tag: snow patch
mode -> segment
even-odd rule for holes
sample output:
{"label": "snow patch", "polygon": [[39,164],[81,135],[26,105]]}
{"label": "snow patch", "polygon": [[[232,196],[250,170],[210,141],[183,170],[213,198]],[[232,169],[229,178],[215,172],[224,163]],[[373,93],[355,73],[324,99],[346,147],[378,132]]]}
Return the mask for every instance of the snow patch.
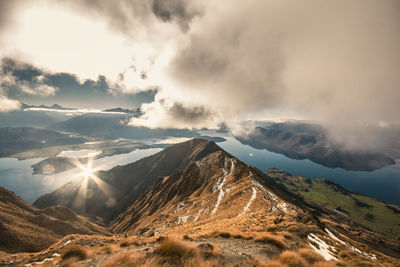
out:
{"label": "snow patch", "polygon": [[185,208],[186,204],[183,202],[179,202],[181,203],[178,203],[174,212],[175,213],[179,212],[180,211]]}
{"label": "snow patch", "polygon": [[336,251],[336,249],[332,246],[329,245],[324,241],[317,236],[311,233],[311,234],[308,235],[308,239],[313,242],[317,244],[318,244],[318,248],[311,243],[309,241],[309,244],[314,251],[323,257],[324,257],[324,259],[328,261],[331,260],[337,260],[337,259],[332,253],[332,251]]}
{"label": "snow patch", "polygon": [[178,219],[177,224],[180,225],[178,224],[183,224],[187,223],[188,219],[190,216],[180,216],[182,217],[178,217]]}
{"label": "snow patch", "polygon": [[344,245],[345,245],[354,251],[364,256],[373,260],[377,260],[377,258],[375,254],[369,254],[363,251],[362,251],[348,243],[342,240],[341,240],[332,233],[329,229],[325,228],[325,230],[332,239]]}
{"label": "snow patch", "polygon": [[[217,179],[217,180],[213,187],[213,192],[219,190],[219,194],[214,208],[211,213],[211,216],[215,214],[218,209],[219,206],[221,201],[225,194],[223,187],[225,183],[226,179],[229,175],[233,173],[234,169],[234,163],[232,159],[230,159],[231,164],[231,168],[229,173],[227,170],[227,162],[225,157],[224,159],[224,166],[223,170],[224,174],[222,178],[221,176],[221,179]],[[215,191],[214,189],[215,187]]]}
{"label": "snow patch", "polygon": [[197,213],[194,219],[195,222],[198,220],[201,215],[203,211],[202,207]]}
{"label": "snow patch", "polygon": [[61,255],[57,253],[54,253],[52,256],[54,257],[47,258],[46,258],[43,260],[39,262],[35,262],[23,265],[26,267],[31,267],[35,265],[41,265],[47,262],[48,261],[52,261],[56,258],[55,257],[60,257]]}
{"label": "snow patch", "polygon": [[154,232],[154,236],[156,236],[160,234],[165,231],[166,227],[166,225],[162,225],[164,226],[155,229]]}
{"label": "snow patch", "polygon": [[251,205],[254,200],[255,200],[257,191],[254,186],[253,188],[252,186],[252,192],[253,190],[251,197],[249,201],[246,205],[243,210],[239,215],[238,213],[238,217],[244,215],[247,211]]}

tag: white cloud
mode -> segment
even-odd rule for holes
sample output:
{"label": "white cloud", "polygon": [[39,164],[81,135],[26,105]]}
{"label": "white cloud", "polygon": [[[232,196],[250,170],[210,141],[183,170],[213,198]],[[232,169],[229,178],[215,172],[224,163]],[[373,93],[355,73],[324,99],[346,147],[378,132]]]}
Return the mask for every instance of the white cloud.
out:
{"label": "white cloud", "polygon": [[5,96],[0,94],[0,112],[7,112],[18,109],[20,108],[20,104],[19,101],[10,99]]}

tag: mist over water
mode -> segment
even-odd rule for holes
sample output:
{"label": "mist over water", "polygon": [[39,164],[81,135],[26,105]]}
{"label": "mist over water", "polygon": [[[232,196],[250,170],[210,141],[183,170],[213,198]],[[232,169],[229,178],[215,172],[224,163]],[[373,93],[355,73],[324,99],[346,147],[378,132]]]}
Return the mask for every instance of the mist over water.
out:
{"label": "mist over water", "polygon": [[[82,178],[81,173],[81,169],[76,168],[53,175],[32,175],[32,165],[44,159],[41,158],[30,159],[24,160],[19,160],[12,158],[0,158],[0,186],[4,187],[14,192],[19,196],[30,203],[34,202],[36,198],[46,193],[52,192],[59,187],[73,180]],[[102,170],[108,170],[117,165],[125,165],[138,160],[142,158],[156,153],[162,149],[157,148],[152,148],[148,149],[138,149],[126,154],[115,155],[98,159],[94,161],[92,167]]]}
{"label": "mist over water", "polygon": [[388,166],[381,169],[370,172],[360,171],[349,171],[338,168],[328,168],[310,161],[311,160],[299,160],[291,159],[281,154],[276,153],[263,149],[256,149],[242,144],[232,137],[225,137],[227,141],[217,144],[221,147],[244,162],[254,166],[264,172],[270,167],[274,167],[288,172],[294,175],[302,176],[310,178],[327,178],[339,184],[345,188],[356,192],[388,202],[400,205],[400,166],[396,165],[392,166]]}

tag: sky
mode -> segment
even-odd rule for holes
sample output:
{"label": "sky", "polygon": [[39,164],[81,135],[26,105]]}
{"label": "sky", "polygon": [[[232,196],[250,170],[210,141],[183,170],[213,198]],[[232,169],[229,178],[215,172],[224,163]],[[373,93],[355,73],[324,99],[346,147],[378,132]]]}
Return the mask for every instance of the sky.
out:
{"label": "sky", "polygon": [[400,73],[400,2],[395,0],[328,0],[251,0],[247,1],[175,0],[84,0],[78,1],[56,0],[0,0],[0,111],[5,112],[17,108],[22,102],[32,104],[58,104],[83,108],[142,107],[143,117],[133,119],[130,124],[150,127],[213,128],[225,123],[233,129],[240,121],[267,119],[298,119],[318,121],[330,126],[333,132],[341,133],[344,129],[357,131],[358,125],[386,125],[400,122]]}

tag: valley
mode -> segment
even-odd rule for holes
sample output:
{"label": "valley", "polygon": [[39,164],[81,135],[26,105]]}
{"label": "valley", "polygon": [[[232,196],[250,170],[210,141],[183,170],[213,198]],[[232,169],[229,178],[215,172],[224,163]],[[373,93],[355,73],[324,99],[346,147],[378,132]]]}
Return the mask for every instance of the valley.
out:
{"label": "valley", "polygon": [[[28,253],[21,247],[21,253],[0,255],[1,263],[15,265],[23,263],[60,265],[69,264],[80,266],[102,265],[107,266],[124,266],[124,264],[189,266],[194,261],[213,266],[260,266],[297,261],[303,266],[325,262],[331,266],[351,266],[355,264],[380,266],[396,264],[400,255],[399,240],[381,229],[362,224],[354,214],[343,219],[343,212],[348,208],[344,204],[342,210],[314,198],[303,196],[301,192],[310,192],[302,188],[298,193],[291,186],[296,180],[284,172],[272,168],[266,174],[234,157],[212,142],[201,139],[193,139],[169,147],[151,156],[126,165],[95,173],[87,181],[83,179],[65,185],[51,193],[38,198],[33,205],[43,210],[53,207],[66,206],[94,223],[105,225],[112,235],[93,233],[86,235],[76,232],[61,239],[40,253]],[[392,209],[381,210],[389,216],[396,216],[398,207],[393,204]],[[353,195],[354,198],[372,205],[365,197]],[[26,204],[23,209],[38,210]],[[315,187],[322,182],[315,180]],[[5,214],[11,212],[6,209]]]}

